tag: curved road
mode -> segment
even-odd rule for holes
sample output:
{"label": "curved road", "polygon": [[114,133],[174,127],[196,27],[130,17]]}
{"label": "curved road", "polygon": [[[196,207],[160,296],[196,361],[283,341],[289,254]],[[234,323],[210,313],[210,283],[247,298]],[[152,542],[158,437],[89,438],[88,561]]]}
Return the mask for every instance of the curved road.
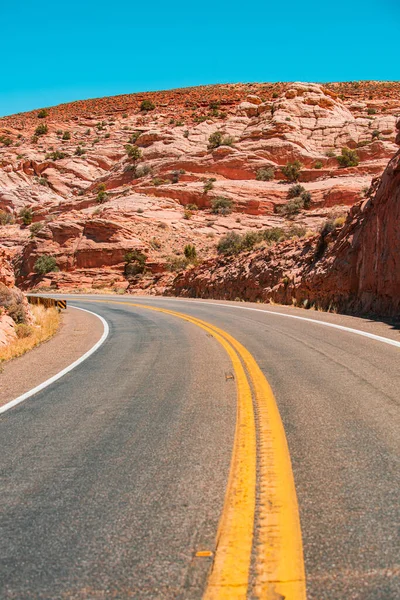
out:
{"label": "curved road", "polygon": [[[236,375],[226,351],[210,333],[173,315],[148,310],[146,306],[161,307],[199,318],[229,333],[250,351],[272,387],[286,433],[298,499],[309,600],[388,600],[400,598],[399,529],[400,348],[338,329],[280,316],[278,311],[244,311],[245,304],[231,305],[158,298],[108,298],[109,302],[77,297],[69,302],[102,315],[110,325],[110,336],[95,354],[51,386],[2,415],[0,426],[2,476],[1,513],[1,598],[34,599],[160,598],[195,599],[204,596],[227,486],[235,431],[236,409]],[[360,328],[360,320],[282,308],[283,313]],[[248,598],[258,598],[253,564],[249,576]],[[254,537],[256,544],[259,514],[256,503]],[[256,502],[262,485],[258,469]],[[280,599],[284,596],[272,593],[260,597]],[[119,302],[142,303],[142,308]],[[365,329],[380,329],[365,322]]]}

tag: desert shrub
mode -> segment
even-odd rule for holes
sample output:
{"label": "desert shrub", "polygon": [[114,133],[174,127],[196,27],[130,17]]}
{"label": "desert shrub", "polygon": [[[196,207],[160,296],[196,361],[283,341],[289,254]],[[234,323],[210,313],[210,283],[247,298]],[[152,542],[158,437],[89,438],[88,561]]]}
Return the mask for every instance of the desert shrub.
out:
{"label": "desert shrub", "polygon": [[186,208],[190,211],[198,211],[199,208],[197,204],[193,203],[190,203],[186,205]]}
{"label": "desert shrub", "polygon": [[137,139],[138,139],[141,134],[141,132],[139,131],[135,131],[133,132],[132,132],[129,138],[129,143],[132,144],[136,144]]}
{"label": "desert shrub", "polygon": [[369,115],[373,115],[377,113],[377,110],[374,108],[368,108],[367,113]]}
{"label": "desert shrub", "polygon": [[256,179],[260,181],[269,181],[274,179],[274,177],[275,173],[273,168],[269,166],[268,167],[264,167],[260,168],[256,171]]}
{"label": "desert shrub", "polygon": [[183,133],[183,137],[188,138],[189,136],[189,130],[185,130]]}
{"label": "desert shrub", "polygon": [[290,239],[294,237],[298,237],[301,238],[305,236],[307,232],[306,228],[303,226],[296,225],[292,225],[285,233],[285,238]]}
{"label": "desert shrub", "polygon": [[24,323],[18,323],[15,328],[18,339],[24,339],[32,335],[32,331],[33,331],[32,327]]}
{"label": "desert shrub", "polygon": [[316,161],[314,164],[314,168],[317,169],[321,169],[323,167],[323,163],[320,161]]}
{"label": "desert shrub", "polygon": [[335,230],[336,227],[334,219],[327,219],[327,221],[321,226],[320,230],[320,234],[317,242],[314,256],[315,260],[320,260],[325,253],[328,245],[326,238],[331,232]]}
{"label": "desert shrub", "polygon": [[304,192],[306,191],[304,187],[303,186],[299,184],[295,184],[290,187],[287,193],[287,198],[290,199],[298,197]]}
{"label": "desert shrub", "polygon": [[225,235],[221,237],[217,245],[217,252],[227,256],[236,254],[240,252],[241,246],[241,236],[234,232],[230,232]]}
{"label": "desert shrub", "polygon": [[172,257],[167,258],[167,269],[170,271],[181,271],[185,270],[188,266],[190,262],[185,256],[176,256]]}
{"label": "desert shrub", "polygon": [[341,167],[351,167],[359,165],[359,158],[356,151],[345,147],[341,151],[341,155],[336,157],[338,162]]}
{"label": "desert shrub", "polygon": [[124,272],[126,277],[132,277],[141,274],[145,271],[145,266],[147,258],[146,255],[139,250],[135,249],[126,253],[124,258],[125,262],[125,267]]}
{"label": "desert shrub", "polygon": [[0,225],[4,226],[7,225],[12,224],[14,223],[14,219],[12,214],[5,212],[7,211],[1,210],[0,211]]}
{"label": "desert shrub", "polygon": [[80,146],[79,145],[76,149],[74,154],[77,156],[83,156],[85,154],[85,150]]}
{"label": "desert shrub", "polygon": [[64,153],[57,150],[53,152],[51,152],[46,154],[45,158],[48,159],[50,159],[54,161],[60,160],[66,157],[68,155]]}
{"label": "desert shrub", "polygon": [[142,152],[138,146],[129,144],[126,144],[125,147],[126,152],[129,158],[130,159],[135,163],[139,161],[142,156]]}
{"label": "desert shrub", "polygon": [[150,165],[144,164],[136,167],[135,172],[135,176],[136,178],[140,178],[145,176],[151,173],[152,169]]}
{"label": "desert shrub", "polygon": [[190,220],[192,217],[192,211],[188,210],[190,209],[185,208],[184,211],[183,218],[187,220]]}
{"label": "desert shrub", "polygon": [[39,139],[37,135],[33,135],[31,139],[31,141],[33,144],[37,144],[38,143],[38,139]]}
{"label": "desert shrub", "polygon": [[12,143],[12,139],[10,137],[6,136],[0,136],[0,141],[3,145],[7,147],[11,145]]}
{"label": "desert shrub", "polygon": [[97,190],[96,202],[100,204],[104,203],[108,200],[108,195],[106,191],[106,187],[104,183],[102,183],[98,185]]}
{"label": "desert shrub", "polygon": [[38,179],[38,183],[43,186],[48,186],[48,182],[46,178],[44,177],[39,177]]}
{"label": "desert shrub", "polygon": [[234,142],[234,138],[231,136],[225,136],[221,131],[216,131],[209,136],[208,143],[208,149],[211,150],[216,148],[220,146],[232,146]]}
{"label": "desert shrub", "polygon": [[36,222],[31,225],[30,228],[31,237],[34,237],[43,229],[44,225],[42,222]]}
{"label": "desert shrub", "polygon": [[45,118],[49,115],[48,110],[44,109],[40,109],[37,116],[39,118]]}
{"label": "desert shrub", "polygon": [[379,139],[380,137],[380,131],[378,130],[374,130],[372,133],[372,139]]}
{"label": "desert shrub", "polygon": [[146,112],[151,111],[155,109],[155,105],[154,104],[151,100],[147,99],[146,99],[141,102],[140,109],[142,112]]}
{"label": "desert shrub", "polygon": [[263,240],[262,232],[256,231],[258,232],[250,231],[244,234],[241,239],[241,250],[250,250],[258,243]]}
{"label": "desert shrub", "polygon": [[299,179],[301,171],[302,165],[298,160],[296,160],[292,162],[288,162],[285,166],[281,167],[281,170],[287,181],[291,182],[295,182]]}
{"label": "desert shrub", "polygon": [[289,217],[291,217],[299,213],[303,207],[303,203],[301,197],[297,197],[290,200],[285,204],[281,206],[277,207],[276,212],[279,214]]}
{"label": "desert shrub", "polygon": [[31,208],[29,207],[25,207],[21,209],[19,213],[19,217],[21,217],[22,221],[25,226],[31,225],[33,218],[33,212]]}
{"label": "desert shrub", "polygon": [[221,196],[219,196],[212,200],[211,204],[213,213],[216,214],[226,215],[232,212],[233,201],[228,198]]}
{"label": "desert shrub", "polygon": [[48,133],[48,128],[46,124],[45,123],[41,123],[43,124],[38,125],[35,130],[35,134],[33,134],[37,137],[44,135]]}
{"label": "desert shrub", "polygon": [[212,189],[214,188],[213,183],[217,180],[214,178],[209,178],[205,180],[204,183],[203,189],[205,194]]}
{"label": "desert shrub", "polygon": [[179,179],[180,175],[179,171],[173,171],[170,175],[170,177],[171,183],[175,184],[179,182]]}
{"label": "desert shrub", "polygon": [[193,261],[195,260],[197,256],[197,252],[194,244],[187,244],[184,248],[184,254],[186,258],[187,259],[192,262]]}
{"label": "desert shrub", "polygon": [[272,97],[273,99],[274,97],[274,99],[279,97],[279,93],[275,92],[273,92]]}
{"label": "desert shrub", "polygon": [[335,150],[334,149],[330,149],[325,152],[325,156],[329,158],[335,158],[336,156]]}
{"label": "desert shrub", "polygon": [[312,199],[311,193],[308,191],[304,191],[300,196],[303,202],[303,208],[307,209],[310,207]]}
{"label": "desert shrub", "polygon": [[285,232],[282,228],[278,227],[274,227],[265,230],[262,232],[263,238],[269,244],[277,242],[285,238]]}
{"label": "desert shrub", "polygon": [[66,131],[63,133],[62,140],[67,141],[71,139],[71,133],[68,131]]}
{"label": "desert shrub", "polygon": [[43,255],[38,257],[34,264],[34,271],[40,275],[44,275],[50,272],[54,272],[58,271],[57,263],[55,257],[48,255]]}

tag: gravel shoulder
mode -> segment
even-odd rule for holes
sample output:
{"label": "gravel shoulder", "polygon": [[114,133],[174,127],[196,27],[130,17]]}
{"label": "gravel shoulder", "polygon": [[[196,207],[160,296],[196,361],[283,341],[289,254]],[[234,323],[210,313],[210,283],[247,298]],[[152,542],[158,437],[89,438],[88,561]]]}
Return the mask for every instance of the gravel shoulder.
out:
{"label": "gravel shoulder", "polygon": [[100,338],[103,332],[103,326],[100,320],[92,314],[78,310],[72,307],[63,312],[60,329],[52,338],[22,356],[12,360],[5,364],[0,375],[0,407],[56,374],[76,360],[91,348]]}

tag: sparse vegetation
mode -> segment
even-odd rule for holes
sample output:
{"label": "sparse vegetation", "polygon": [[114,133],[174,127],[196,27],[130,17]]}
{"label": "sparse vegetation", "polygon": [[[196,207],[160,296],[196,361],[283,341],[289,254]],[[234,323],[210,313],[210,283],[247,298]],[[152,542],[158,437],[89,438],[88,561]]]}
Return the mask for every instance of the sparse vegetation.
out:
{"label": "sparse vegetation", "polygon": [[234,138],[232,136],[228,136],[224,135],[221,131],[216,131],[209,136],[208,143],[208,149],[211,150],[221,146],[232,146],[234,142]]}
{"label": "sparse vegetation", "polygon": [[74,154],[77,156],[83,156],[85,154],[85,150],[80,146],[79,145],[76,149]]}
{"label": "sparse vegetation", "polygon": [[324,164],[320,161],[316,161],[314,164],[314,168],[317,169],[322,169],[323,165]]}
{"label": "sparse vegetation", "polygon": [[197,253],[195,245],[191,244],[187,244],[184,248],[184,254],[187,260],[191,262],[195,261],[197,257]]}
{"label": "sparse vegetation", "polygon": [[274,168],[270,166],[266,166],[268,167],[263,167],[258,169],[256,172],[256,180],[263,181],[270,181],[274,179],[275,173]]}
{"label": "sparse vegetation", "polygon": [[33,218],[33,212],[31,208],[29,207],[25,207],[21,209],[19,213],[19,217],[22,219],[23,225],[27,226],[31,225]]}
{"label": "sparse vegetation", "polygon": [[5,226],[5,225],[9,225],[14,223],[14,219],[13,215],[3,210],[0,210],[0,225]]}
{"label": "sparse vegetation", "polygon": [[31,225],[30,228],[31,237],[33,238],[34,237],[43,229],[44,225],[42,222],[36,222]]}
{"label": "sparse vegetation", "polygon": [[270,245],[282,241],[296,237],[303,237],[307,234],[305,228],[293,226],[286,230],[278,227],[266,229],[261,231],[249,231],[242,235],[235,232],[231,232],[221,237],[217,245],[217,253],[228,256],[251,250],[258,244],[265,244]]}
{"label": "sparse vegetation", "polygon": [[211,203],[212,211],[214,214],[227,215],[232,212],[233,201],[223,196],[219,196],[214,198]]}
{"label": "sparse vegetation", "polygon": [[146,99],[141,102],[140,109],[142,112],[146,112],[151,111],[155,109],[155,105],[154,104],[151,100],[147,99]]}
{"label": "sparse vegetation", "polygon": [[353,167],[359,165],[359,158],[356,151],[345,147],[341,151],[341,155],[337,156],[336,158],[338,162],[341,167]]}
{"label": "sparse vegetation", "polygon": [[135,172],[135,177],[138,178],[144,177],[152,172],[152,170],[151,166],[147,164],[143,164],[136,167]]}
{"label": "sparse vegetation", "polygon": [[69,131],[65,131],[63,134],[62,139],[63,141],[67,141],[71,139],[71,133]]}
{"label": "sparse vegetation", "polygon": [[42,255],[35,260],[34,267],[34,272],[40,275],[44,275],[50,272],[54,272],[59,271],[57,264],[56,257],[49,255]]}
{"label": "sparse vegetation", "polygon": [[134,277],[140,274],[144,273],[147,258],[145,254],[139,250],[135,249],[130,251],[126,253],[124,258],[125,262],[125,266],[124,270],[125,278]]}
{"label": "sparse vegetation", "polygon": [[64,153],[57,150],[53,152],[51,152],[46,154],[45,158],[48,159],[50,159],[54,161],[60,160],[66,157],[68,155]]}
{"label": "sparse vegetation", "polygon": [[126,144],[125,147],[126,152],[130,160],[135,164],[140,160],[142,156],[142,152],[138,146],[129,144]]}
{"label": "sparse vegetation", "polygon": [[41,123],[43,124],[38,125],[35,130],[35,134],[33,134],[37,137],[42,136],[48,133],[48,127],[45,123]]}
{"label": "sparse vegetation", "polygon": [[12,144],[12,140],[10,137],[6,136],[0,136],[0,143],[4,144],[3,145],[3,146],[8,147]]}
{"label": "sparse vegetation", "polygon": [[216,180],[215,178],[207,178],[209,179],[204,179],[204,184],[203,189],[205,194],[206,194],[213,189],[214,185],[213,185]]}
{"label": "sparse vegetation", "polygon": [[288,162],[285,166],[281,167],[282,172],[288,182],[294,182],[298,181],[301,172],[302,164],[297,160],[292,162]]}
{"label": "sparse vegetation", "polygon": [[108,195],[106,191],[106,187],[104,183],[102,183],[98,185],[97,190],[96,202],[100,204],[102,204],[106,202],[108,198]]}
{"label": "sparse vegetation", "polygon": [[51,308],[47,309],[43,306],[40,305],[36,306],[32,306],[31,309],[35,319],[35,326],[33,327],[21,322],[16,326],[17,340],[5,346],[0,349],[0,363],[22,355],[33,348],[54,335],[59,327],[60,321],[60,316],[56,308]]}
{"label": "sparse vegetation", "polygon": [[49,113],[47,109],[43,109],[39,110],[37,117],[40,118],[45,118],[47,117]]}

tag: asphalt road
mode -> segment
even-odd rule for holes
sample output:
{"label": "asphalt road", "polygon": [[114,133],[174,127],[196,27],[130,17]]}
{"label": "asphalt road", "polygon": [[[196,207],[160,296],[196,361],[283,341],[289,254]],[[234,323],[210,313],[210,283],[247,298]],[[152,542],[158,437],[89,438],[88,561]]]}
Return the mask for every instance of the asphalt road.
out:
{"label": "asphalt road", "polygon": [[[224,500],[234,433],[236,393],[229,359],[215,339],[193,325],[168,315],[123,305],[73,302],[98,313],[109,321],[111,333],[104,345],[89,359],[46,390],[4,414],[0,424],[2,476],[1,514],[1,598],[89,598],[201,598],[211,559],[194,557],[197,550],[212,549]],[[135,302],[179,310],[208,321],[230,333],[252,353],[273,388],[287,435],[299,504],[309,600],[390,600],[400,598],[399,535],[400,349],[353,334],[271,314],[179,300],[131,298]]]}

